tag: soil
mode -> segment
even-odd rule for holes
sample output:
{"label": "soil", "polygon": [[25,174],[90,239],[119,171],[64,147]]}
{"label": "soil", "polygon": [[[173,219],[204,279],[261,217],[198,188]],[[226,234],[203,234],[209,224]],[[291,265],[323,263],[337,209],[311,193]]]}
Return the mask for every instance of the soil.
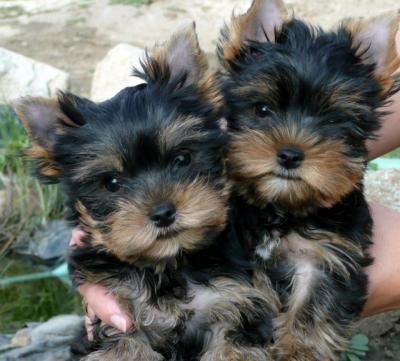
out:
{"label": "soil", "polygon": [[[209,53],[213,53],[219,30],[223,23],[229,19],[232,10],[242,11],[248,7],[251,0],[156,0],[152,4],[139,6],[111,4],[117,0],[45,0],[33,1],[0,0],[0,46],[23,54],[67,71],[71,76],[71,90],[81,95],[89,96],[91,80],[96,65],[111,47],[122,42],[142,47],[150,46],[156,42],[162,42],[177,26],[196,20],[201,44]],[[298,16],[328,29],[341,19],[350,16],[370,16],[386,11],[393,11],[400,7],[400,0],[286,0],[287,6]],[[367,358],[368,361],[400,360],[400,312],[387,314],[364,321],[362,331],[369,335],[371,350]],[[125,3],[137,3],[141,0],[124,0]],[[390,204],[398,208],[400,204]],[[382,200],[389,199],[389,195]]]}

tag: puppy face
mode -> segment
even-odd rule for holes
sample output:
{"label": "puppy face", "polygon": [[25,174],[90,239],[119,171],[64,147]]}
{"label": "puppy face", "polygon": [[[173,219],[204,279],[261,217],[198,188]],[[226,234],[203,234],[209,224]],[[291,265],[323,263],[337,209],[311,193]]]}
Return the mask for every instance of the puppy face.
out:
{"label": "puppy face", "polygon": [[205,56],[199,49],[194,29],[190,29],[176,35],[163,47],[156,47],[145,61],[142,76],[148,83],[131,88],[126,88],[110,100],[97,104],[70,94],[61,94],[56,101],[33,98],[24,99],[15,107],[31,138],[33,145],[27,152],[28,156],[36,161],[37,172],[47,181],[60,181],[67,195],[73,218],[78,220],[84,229],[90,232],[95,244],[101,245],[125,261],[144,261],[150,263],[174,257],[181,251],[189,251],[206,246],[225,225],[226,219],[227,186],[224,177],[223,152],[225,137],[217,123],[221,110],[221,98],[207,67]]}
{"label": "puppy face", "polygon": [[325,32],[295,19],[289,19],[286,14],[282,2],[273,0],[255,0],[247,13],[232,19],[232,23],[224,29],[218,52],[226,70],[224,81],[228,125],[233,135],[228,157],[231,174],[239,191],[251,201],[262,205],[268,202],[277,202],[288,208],[300,210],[316,207],[330,207],[358,185],[363,175],[366,153],[366,140],[372,137],[380,125],[380,108],[399,86],[399,82],[391,74],[399,67],[399,59],[395,51],[395,36],[400,18],[383,16],[366,21],[347,20],[334,32]]}

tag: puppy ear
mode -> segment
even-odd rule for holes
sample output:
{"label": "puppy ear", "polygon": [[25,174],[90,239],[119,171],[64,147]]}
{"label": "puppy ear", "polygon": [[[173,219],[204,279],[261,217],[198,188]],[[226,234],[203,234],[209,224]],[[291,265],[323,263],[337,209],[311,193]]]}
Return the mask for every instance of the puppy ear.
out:
{"label": "puppy ear", "polygon": [[32,144],[30,148],[25,151],[25,155],[36,162],[36,171],[45,181],[54,182],[57,178],[61,171],[54,161],[54,147],[59,136],[67,133],[69,129],[78,127],[84,124],[82,116],[77,109],[75,104],[78,97],[70,94],[59,93],[58,99],[48,99],[37,97],[26,97],[16,101],[13,106],[18,117],[22,122]]}
{"label": "puppy ear", "polygon": [[392,76],[394,72],[398,70],[400,66],[400,55],[396,47],[396,36],[399,36],[400,15],[395,15],[391,14],[386,14],[368,19],[351,19],[344,21],[343,25],[346,30],[351,34],[352,38],[353,46],[362,62],[375,65],[374,76],[382,85],[385,91],[389,91],[392,87],[395,80]]}
{"label": "puppy ear", "polygon": [[142,65],[145,74],[137,74],[149,83],[154,83],[167,82],[184,86],[197,84],[203,77],[208,69],[208,63],[206,55],[200,48],[197,35],[195,29],[195,22],[174,34],[166,43],[160,46],[155,46],[148,54]]}
{"label": "puppy ear", "polygon": [[241,54],[244,45],[249,41],[266,42],[274,42],[277,34],[280,30],[284,22],[287,17],[287,13],[284,4],[282,0],[253,0],[252,5],[246,13],[238,16],[232,15],[231,23],[222,30],[220,43],[218,47],[218,53],[221,60],[229,67],[229,63],[235,61]]}

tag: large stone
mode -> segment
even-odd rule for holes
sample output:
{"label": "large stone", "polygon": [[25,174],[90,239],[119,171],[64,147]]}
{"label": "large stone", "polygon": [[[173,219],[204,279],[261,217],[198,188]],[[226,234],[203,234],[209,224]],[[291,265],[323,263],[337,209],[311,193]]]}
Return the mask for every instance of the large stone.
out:
{"label": "large stone", "polygon": [[83,318],[75,315],[61,315],[53,318],[43,323],[28,323],[26,327],[20,331],[12,338],[7,335],[0,335],[0,361],[66,361],[70,360],[69,351],[69,347],[71,342],[82,327],[83,323]]}
{"label": "large stone", "polygon": [[41,229],[37,231],[29,241],[23,240],[17,242],[13,247],[13,251],[18,254],[28,257],[45,264],[50,265],[55,265],[66,259],[69,247],[69,242],[71,238],[72,227],[65,221],[59,220],[50,221]]}
{"label": "large stone", "polygon": [[139,60],[144,57],[144,50],[127,44],[119,44],[110,50],[102,60],[98,63],[93,77],[91,91],[91,99],[95,101],[102,101],[108,99],[127,86],[133,86],[142,83],[144,81],[132,75],[134,68],[141,68]]}
{"label": "large stone", "polygon": [[55,96],[58,89],[67,90],[69,86],[69,75],[63,71],[46,64],[38,62],[32,59],[0,47],[0,104],[8,103],[12,100],[25,95],[50,97]]}
{"label": "large stone", "polygon": [[2,14],[10,16],[16,16],[24,14],[32,14],[46,12],[68,5],[79,2],[76,0],[56,0],[58,1],[50,0],[8,0],[6,1],[0,1],[0,9],[2,10],[0,13],[0,17],[2,17]]}

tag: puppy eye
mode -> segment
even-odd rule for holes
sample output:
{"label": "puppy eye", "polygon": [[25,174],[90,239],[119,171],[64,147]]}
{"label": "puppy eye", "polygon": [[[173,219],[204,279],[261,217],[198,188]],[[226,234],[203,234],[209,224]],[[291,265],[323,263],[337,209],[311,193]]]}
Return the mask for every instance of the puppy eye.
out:
{"label": "puppy eye", "polygon": [[105,177],[103,181],[104,187],[110,192],[116,192],[120,190],[121,186],[121,182],[119,178],[117,176],[113,175],[109,175]]}
{"label": "puppy eye", "polygon": [[257,104],[255,107],[255,113],[257,117],[263,118],[269,116],[271,113],[271,111],[268,105],[264,104]]}
{"label": "puppy eye", "polygon": [[172,163],[174,167],[183,167],[188,166],[191,162],[191,154],[187,151],[183,151],[175,156]]}

